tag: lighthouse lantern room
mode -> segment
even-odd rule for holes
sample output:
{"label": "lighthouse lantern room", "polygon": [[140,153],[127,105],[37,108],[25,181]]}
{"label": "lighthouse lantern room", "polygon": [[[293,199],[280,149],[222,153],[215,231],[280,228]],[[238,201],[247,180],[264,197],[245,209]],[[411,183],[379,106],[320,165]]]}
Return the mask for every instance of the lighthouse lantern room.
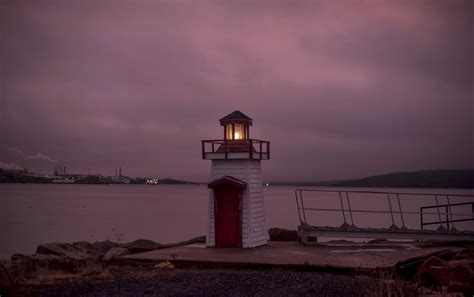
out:
{"label": "lighthouse lantern room", "polygon": [[212,160],[211,181],[208,185],[209,191],[209,208],[206,243],[207,247],[236,247],[251,248],[266,244],[268,240],[268,234],[266,229],[263,193],[262,185],[261,160],[268,160],[270,156],[270,142],[250,138],[250,127],[252,123],[252,119],[239,111],[235,111],[219,120],[224,129],[224,139],[214,140],[202,140],[202,159]]}

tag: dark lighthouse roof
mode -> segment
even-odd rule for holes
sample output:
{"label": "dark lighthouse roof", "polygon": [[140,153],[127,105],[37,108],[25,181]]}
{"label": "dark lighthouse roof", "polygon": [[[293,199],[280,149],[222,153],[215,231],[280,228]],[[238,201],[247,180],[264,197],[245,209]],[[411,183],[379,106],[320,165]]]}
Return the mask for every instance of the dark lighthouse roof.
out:
{"label": "dark lighthouse roof", "polygon": [[252,119],[243,113],[237,110],[227,115],[219,120],[221,124],[222,125],[226,123],[235,122],[246,122],[252,125]]}

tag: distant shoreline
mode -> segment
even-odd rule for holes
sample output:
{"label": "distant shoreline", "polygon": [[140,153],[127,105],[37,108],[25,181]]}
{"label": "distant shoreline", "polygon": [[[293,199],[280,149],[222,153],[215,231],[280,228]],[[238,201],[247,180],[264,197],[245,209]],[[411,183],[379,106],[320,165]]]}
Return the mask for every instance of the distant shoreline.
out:
{"label": "distant shoreline", "polygon": [[[474,169],[448,170],[428,170],[408,172],[399,172],[373,176],[358,179],[346,180],[320,181],[303,181],[299,182],[289,181],[268,181],[262,182],[264,186],[314,187],[336,187],[381,188],[422,188],[445,189],[474,189]],[[78,178],[74,175],[70,175],[74,180],[72,183],[71,180],[62,182],[58,181],[53,178],[34,177],[0,170],[0,184],[4,183],[19,184],[31,184],[35,183],[40,184],[96,184],[107,185],[114,184],[147,185],[206,185],[207,183],[187,181],[172,179],[154,179],[158,182],[151,184],[147,183],[147,178],[130,178],[126,177],[129,182],[126,183],[113,180],[109,178],[101,178],[98,176],[82,176]]]}

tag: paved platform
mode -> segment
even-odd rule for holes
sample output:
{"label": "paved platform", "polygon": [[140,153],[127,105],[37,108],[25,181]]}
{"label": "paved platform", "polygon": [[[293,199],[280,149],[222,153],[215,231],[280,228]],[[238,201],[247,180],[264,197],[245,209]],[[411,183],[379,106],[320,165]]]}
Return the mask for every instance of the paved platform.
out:
{"label": "paved platform", "polygon": [[461,249],[456,247],[442,246],[427,246],[426,244],[389,242],[366,244],[368,243],[312,244],[304,247],[296,242],[270,242],[266,245],[261,247],[249,249],[219,248],[207,248],[202,244],[162,249],[121,257],[125,259],[159,261],[168,260],[178,262],[214,263],[266,265],[327,267],[356,269],[379,268],[386,268],[393,267],[397,262],[411,258],[450,249],[455,251]]}

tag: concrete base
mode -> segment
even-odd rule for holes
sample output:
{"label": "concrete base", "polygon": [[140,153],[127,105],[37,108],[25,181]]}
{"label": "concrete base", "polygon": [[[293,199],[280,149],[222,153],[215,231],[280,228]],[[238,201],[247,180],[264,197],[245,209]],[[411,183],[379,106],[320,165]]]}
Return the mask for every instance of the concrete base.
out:
{"label": "concrete base", "polygon": [[121,257],[127,259],[140,260],[165,261],[163,260],[215,264],[220,263],[246,265],[285,265],[320,268],[324,267],[356,269],[365,268],[385,268],[392,267],[399,261],[444,250],[448,248],[457,251],[461,248],[442,246],[418,246],[414,243],[407,243],[387,242],[375,244],[356,243],[336,244],[315,244],[308,246],[303,246],[295,242],[278,242],[270,241],[267,245],[251,249],[205,248],[205,244],[163,249]]}

